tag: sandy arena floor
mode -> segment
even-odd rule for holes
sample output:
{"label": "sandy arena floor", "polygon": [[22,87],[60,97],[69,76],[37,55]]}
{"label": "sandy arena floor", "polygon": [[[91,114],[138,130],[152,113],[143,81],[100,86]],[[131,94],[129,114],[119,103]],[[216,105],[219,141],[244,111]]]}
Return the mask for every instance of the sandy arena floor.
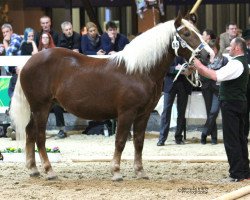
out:
{"label": "sandy arena floor", "polygon": [[[164,147],[156,147],[158,133],[147,133],[144,145],[143,155],[144,161],[144,167],[150,178],[149,180],[140,180],[136,179],[133,169],[133,141],[127,142],[123,155],[124,159],[121,164],[121,170],[124,176],[124,181],[120,182],[115,182],[111,181],[110,166],[110,160],[113,154],[115,136],[108,137],[95,135],[91,136],[83,135],[78,132],[70,132],[66,139],[54,139],[55,132],[49,131],[46,146],[51,148],[57,146],[61,149],[61,154],[57,154],[52,165],[59,178],[58,180],[50,181],[46,180],[46,175],[42,172],[40,178],[30,178],[25,167],[23,155],[16,155],[13,161],[6,154],[4,162],[0,161],[0,199],[16,199],[20,200],[35,199],[68,199],[72,200],[85,199],[113,199],[117,200],[130,199],[142,200],[149,199],[186,199],[204,199],[213,199],[240,188],[250,185],[250,181],[245,181],[238,183],[233,183],[225,182],[224,179],[228,174],[228,163],[224,160],[226,159],[225,152],[221,137],[221,132],[219,132],[219,145],[213,145],[209,143],[205,145],[199,144],[199,132],[195,131],[187,131],[187,137],[188,139],[185,145],[176,145],[173,140],[173,131]],[[4,149],[8,147],[17,147],[18,143],[7,138],[0,138],[0,150]],[[102,158],[103,162],[91,161],[83,161],[84,159]],[[187,158],[197,159],[197,162],[190,162]],[[216,162],[209,161],[210,158],[220,160]],[[165,161],[153,161],[154,158],[159,160],[164,158]],[[208,162],[202,162],[201,159],[207,158]],[[180,162],[173,162],[177,159],[184,159]],[[173,161],[166,161],[166,157],[169,159],[173,158]],[[240,199],[246,199],[250,198],[246,196]]]}

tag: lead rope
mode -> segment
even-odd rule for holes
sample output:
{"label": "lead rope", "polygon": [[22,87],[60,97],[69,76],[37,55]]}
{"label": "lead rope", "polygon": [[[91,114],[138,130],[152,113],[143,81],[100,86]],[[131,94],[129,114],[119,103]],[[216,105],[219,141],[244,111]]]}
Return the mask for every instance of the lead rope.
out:
{"label": "lead rope", "polygon": [[[200,81],[198,72],[196,69],[195,72],[191,74],[191,80],[186,74],[185,76],[188,81],[192,86],[196,87],[200,87],[202,86],[202,82]],[[189,66],[188,63],[183,63],[181,66],[181,67],[175,77],[173,81],[174,82],[175,82],[182,71],[182,70],[187,68]]]}

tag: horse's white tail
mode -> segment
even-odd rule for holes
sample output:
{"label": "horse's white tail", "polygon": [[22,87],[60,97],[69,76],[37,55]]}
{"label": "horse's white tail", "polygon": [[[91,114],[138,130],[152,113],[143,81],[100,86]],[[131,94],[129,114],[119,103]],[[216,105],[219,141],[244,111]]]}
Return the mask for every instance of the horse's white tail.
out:
{"label": "horse's white tail", "polygon": [[22,88],[20,82],[20,78],[21,72],[20,70],[19,74],[15,88],[13,96],[11,100],[10,113],[10,117],[12,122],[15,127],[16,133],[16,139],[19,140],[23,140],[26,138],[26,134],[25,129],[30,119],[31,112],[30,110],[30,106],[25,96]]}

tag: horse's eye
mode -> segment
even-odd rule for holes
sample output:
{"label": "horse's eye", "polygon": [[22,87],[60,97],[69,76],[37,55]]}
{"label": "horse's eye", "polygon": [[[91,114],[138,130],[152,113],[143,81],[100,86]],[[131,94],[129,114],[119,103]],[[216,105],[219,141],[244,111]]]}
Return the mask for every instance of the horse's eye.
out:
{"label": "horse's eye", "polygon": [[191,35],[189,31],[186,31],[184,34],[185,37],[189,37]]}

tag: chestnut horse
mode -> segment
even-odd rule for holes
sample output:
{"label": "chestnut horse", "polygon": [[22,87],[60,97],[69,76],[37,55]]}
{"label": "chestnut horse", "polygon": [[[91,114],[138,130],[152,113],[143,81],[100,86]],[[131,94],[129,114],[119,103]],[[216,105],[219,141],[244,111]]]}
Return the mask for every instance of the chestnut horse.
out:
{"label": "chestnut horse", "polygon": [[85,119],[98,120],[117,118],[118,121],[117,132],[115,140],[115,150],[111,164],[112,180],[118,181],[123,179],[120,170],[120,166],[121,156],[126,143],[127,137],[133,124],[133,141],[135,150],[134,159],[134,169],[138,178],[148,178],[143,168],[142,159],[142,152],[144,141],[145,131],[150,114],[156,105],[161,95],[164,76],[167,72],[176,54],[185,58],[188,60],[198,54],[203,58],[208,59],[210,54],[213,52],[202,39],[200,34],[194,29],[190,23],[178,15],[177,19],[160,24],[137,37],[121,51],[108,58],[93,58],[62,48],[54,48],[42,51],[32,56],[21,70],[19,76],[12,101],[11,110],[11,117],[18,133],[26,136],[26,165],[30,172],[30,176],[39,176],[40,174],[37,168],[35,158],[35,144],[37,146],[43,167],[49,180],[58,177],[53,170],[47,155],[45,145],[46,137],[45,132],[49,113],[53,104],[58,103],[67,111],[77,116]]}

